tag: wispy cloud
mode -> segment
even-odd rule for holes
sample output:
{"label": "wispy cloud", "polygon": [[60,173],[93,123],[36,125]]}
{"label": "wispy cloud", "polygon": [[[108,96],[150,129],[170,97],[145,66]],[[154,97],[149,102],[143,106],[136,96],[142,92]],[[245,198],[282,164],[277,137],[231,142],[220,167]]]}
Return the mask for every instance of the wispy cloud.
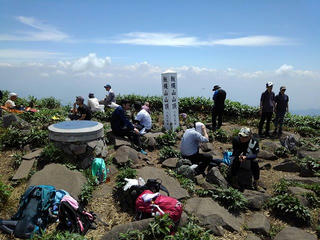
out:
{"label": "wispy cloud", "polygon": [[45,24],[38,20],[32,17],[17,16],[16,20],[23,24],[28,26],[29,27],[33,28],[33,30],[29,31],[21,31],[13,33],[5,34],[0,34],[0,41],[62,41],[70,39],[69,35],[59,30],[53,26]]}
{"label": "wispy cloud", "polygon": [[292,40],[286,38],[274,36],[266,36],[262,35],[241,37],[235,38],[229,38],[209,40],[200,40],[199,38],[191,36],[186,36],[182,34],[172,33],[160,33],[138,32],[133,32],[129,33],[123,34],[112,42],[119,44],[144,45],[157,46],[185,47],[210,46],[220,45],[229,46],[265,46],[286,45],[294,43]]}
{"label": "wispy cloud", "polygon": [[56,52],[40,51],[27,50],[13,49],[0,49],[0,59],[11,60],[9,59],[13,60],[16,59],[23,60],[42,59],[40,60],[46,59],[55,58],[58,56],[62,57],[61,56],[64,54]]}

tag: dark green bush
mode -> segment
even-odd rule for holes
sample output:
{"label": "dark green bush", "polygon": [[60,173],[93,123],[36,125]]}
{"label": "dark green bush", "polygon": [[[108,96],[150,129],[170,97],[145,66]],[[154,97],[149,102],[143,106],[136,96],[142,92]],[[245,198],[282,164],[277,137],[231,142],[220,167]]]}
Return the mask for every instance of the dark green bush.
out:
{"label": "dark green bush", "polygon": [[92,194],[95,188],[95,177],[92,176],[91,170],[89,167],[84,173],[87,179],[87,181],[83,187],[82,188],[81,192],[78,197],[80,202],[83,206],[87,205],[92,197]]}
{"label": "dark green bush", "polygon": [[179,158],[181,157],[181,153],[174,149],[168,146],[163,147],[160,151],[160,159],[163,160],[170,158],[175,158],[173,157]]}
{"label": "dark green bush", "polygon": [[292,222],[297,225],[310,225],[310,218],[311,220],[310,212],[307,208],[302,205],[301,204],[299,200],[295,197],[286,193],[284,194],[273,197],[268,201],[267,205],[275,215],[281,218],[286,221]]}
{"label": "dark green bush", "polygon": [[315,159],[311,157],[305,157],[305,158],[298,160],[298,164],[303,168],[309,170],[316,176],[320,176],[320,159]]}
{"label": "dark green bush", "polygon": [[0,208],[1,210],[6,203],[11,195],[12,191],[13,190],[11,186],[4,184],[0,179]]}
{"label": "dark green bush", "polygon": [[158,136],[156,139],[157,143],[159,147],[168,146],[173,146],[176,142],[176,133],[172,131],[167,131],[166,133],[161,136]]}
{"label": "dark green bush", "polygon": [[61,106],[61,102],[53,97],[49,97],[47,98],[43,98],[39,100],[39,104],[38,102],[40,108],[45,108],[52,109],[59,108]]}
{"label": "dark green bush", "polygon": [[227,134],[226,131],[225,131],[222,129],[217,129],[214,133],[214,139],[220,142],[226,143],[229,139]]}
{"label": "dark green bush", "polygon": [[[66,232],[62,232],[54,231],[56,232],[46,233],[45,233],[41,235],[34,235],[32,238],[32,240],[85,240],[89,239],[85,237],[75,233]],[[91,238],[92,240],[94,239],[92,238]]]}
{"label": "dark green bush", "polygon": [[127,182],[123,179],[127,178],[130,179],[135,179],[136,177],[136,170],[129,167],[125,167],[120,169],[116,179],[116,185],[118,189],[122,188]]}
{"label": "dark green bush", "polygon": [[53,143],[48,143],[50,144],[46,145],[41,153],[40,158],[38,164],[38,168],[43,168],[46,164],[53,163],[61,163],[61,164],[69,162],[70,161],[66,158],[66,154],[61,149],[56,147]]}
{"label": "dark green bush", "polygon": [[290,153],[288,149],[282,146],[280,147],[278,147],[274,152],[274,154],[280,158],[284,158],[288,157],[289,153]]}

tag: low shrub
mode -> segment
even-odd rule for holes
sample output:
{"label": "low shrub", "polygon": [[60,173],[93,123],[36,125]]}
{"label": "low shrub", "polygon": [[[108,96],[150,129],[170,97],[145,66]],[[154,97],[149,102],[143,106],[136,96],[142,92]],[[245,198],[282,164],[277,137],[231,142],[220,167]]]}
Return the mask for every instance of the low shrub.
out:
{"label": "low shrub", "polygon": [[166,133],[162,135],[157,137],[156,140],[159,147],[168,146],[173,146],[176,142],[176,132],[172,131],[167,131]]}
{"label": "low shrub", "polygon": [[175,158],[173,157],[179,158],[181,157],[181,153],[178,151],[168,146],[163,147],[160,151],[160,154],[159,155],[161,160],[164,160],[170,158]]}
{"label": "low shrub", "polygon": [[[63,232],[55,231],[56,232],[45,233],[41,235],[34,235],[32,238],[32,240],[86,240],[89,239],[84,236],[74,233],[67,232]],[[91,239],[93,240],[93,238],[89,238]]]}
{"label": "low shrub", "polygon": [[23,155],[20,153],[14,153],[13,156],[14,161],[13,161],[12,165],[13,169],[15,169],[19,168],[20,164],[21,164]]}
{"label": "low shrub", "polygon": [[61,106],[61,102],[53,97],[46,97],[48,98],[43,98],[39,100],[39,104],[38,102],[40,108],[45,108],[52,109],[59,108]]}
{"label": "low shrub", "polygon": [[310,208],[320,208],[320,198],[318,197],[313,193],[309,192],[310,193],[306,193],[305,196],[308,201]]}
{"label": "low shrub", "polygon": [[120,169],[116,179],[116,185],[118,189],[122,188],[127,182],[123,179],[127,178],[130,179],[135,179],[136,177],[136,170],[129,167],[125,167]]}
{"label": "low shrub", "polygon": [[87,179],[87,181],[83,187],[80,194],[79,194],[78,198],[80,202],[83,206],[87,205],[92,197],[92,194],[95,188],[96,182],[95,184],[95,179],[92,175],[91,170],[89,167],[84,173]]}
{"label": "low shrub", "polygon": [[278,147],[274,152],[275,155],[280,158],[284,158],[288,157],[289,153],[290,153],[288,149],[282,146],[280,147]]}
{"label": "low shrub", "polygon": [[286,221],[291,222],[292,222],[297,225],[310,225],[310,221],[311,217],[310,212],[308,208],[304,207],[296,197],[286,193],[284,194],[273,197],[268,201],[267,205],[275,215],[281,218]]}
{"label": "low shrub", "polygon": [[309,156],[299,160],[298,163],[302,168],[309,170],[316,176],[320,176],[320,161],[319,159],[315,159]]}
{"label": "low shrub", "polygon": [[11,186],[4,184],[0,179],[0,209],[2,209],[5,204],[6,204],[8,200],[11,195],[12,191],[13,190]]}
{"label": "low shrub", "polygon": [[195,192],[195,183],[190,179],[178,174],[174,171],[170,169],[166,171],[170,176],[175,177],[179,182],[181,186],[182,187],[188,190],[189,193],[192,194]]}
{"label": "low shrub", "polygon": [[66,154],[61,149],[56,147],[53,143],[48,143],[50,144],[46,145],[41,153],[40,158],[38,163],[38,167],[41,168],[47,164],[52,163],[66,163],[68,162],[66,156]]}
{"label": "low shrub", "polygon": [[214,133],[214,139],[220,142],[226,143],[229,139],[227,134],[226,131],[220,128],[221,129],[217,129]]}

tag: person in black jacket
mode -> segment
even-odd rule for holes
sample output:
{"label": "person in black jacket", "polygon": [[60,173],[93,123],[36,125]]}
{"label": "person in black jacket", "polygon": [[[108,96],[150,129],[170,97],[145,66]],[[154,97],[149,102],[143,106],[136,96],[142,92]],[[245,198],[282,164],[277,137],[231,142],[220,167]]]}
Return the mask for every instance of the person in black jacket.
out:
{"label": "person in black jacket", "polygon": [[[215,131],[215,130],[220,128],[222,124],[222,118],[224,110],[225,105],[226,93],[219,85],[215,85],[212,90],[213,92],[214,90],[213,98],[214,104],[212,110],[212,130]],[[216,123],[216,119],[218,116],[218,124]]]}
{"label": "person in black jacket", "polygon": [[[69,115],[69,118],[72,120],[91,120],[92,116],[92,113],[90,109],[87,105],[84,104],[84,98],[81,96],[77,96],[76,99],[76,101],[73,106],[72,112],[73,113]],[[78,109],[77,107],[78,104]]]}
{"label": "person in black jacket", "polygon": [[259,136],[263,136],[263,126],[266,119],[266,121],[265,137],[270,137],[269,131],[270,129],[270,123],[274,109],[275,105],[275,95],[273,91],[272,90],[273,86],[273,82],[268,82],[266,85],[266,91],[262,93],[260,100],[260,113],[261,117],[258,128],[259,130]]}
{"label": "person in black jacket", "polygon": [[[285,114],[289,111],[289,105],[288,107],[289,97],[285,94],[286,88],[285,86],[282,86],[281,85],[279,94],[275,96],[275,110],[276,116],[274,120],[274,124],[275,128],[273,133],[274,135],[278,134],[280,136],[282,133],[282,127]],[[279,125],[279,130],[278,128]]]}
{"label": "person in black jacket", "polygon": [[233,149],[233,153],[231,157],[233,160],[231,166],[231,174],[234,186],[235,184],[236,186],[236,180],[235,180],[239,170],[241,163],[247,160],[251,160],[251,171],[254,178],[254,182],[253,183],[254,187],[257,187],[257,183],[259,179],[260,175],[260,171],[259,167],[258,162],[256,159],[257,155],[259,151],[259,141],[252,137],[252,134],[250,128],[245,127],[240,130],[240,131],[238,136],[234,137],[233,142],[232,140]]}

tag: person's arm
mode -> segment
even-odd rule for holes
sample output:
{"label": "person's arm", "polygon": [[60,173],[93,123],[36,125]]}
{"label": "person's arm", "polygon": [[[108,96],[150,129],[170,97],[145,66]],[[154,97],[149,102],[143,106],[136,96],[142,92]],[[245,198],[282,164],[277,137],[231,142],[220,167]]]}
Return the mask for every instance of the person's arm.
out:
{"label": "person's arm", "polygon": [[76,108],[77,103],[74,103],[72,111],[73,114],[76,114],[77,112],[77,106]]}
{"label": "person's arm", "polygon": [[119,110],[119,116],[121,120],[122,120],[129,130],[134,130],[134,126],[133,125],[126,117],[123,108],[120,112]]}
{"label": "person's arm", "polygon": [[[256,159],[257,155],[259,152],[259,144],[258,140],[254,140],[255,142],[255,143],[252,149],[251,148],[252,152],[252,153],[246,156],[246,158],[252,160]],[[250,141],[251,143],[251,140]]]}
{"label": "person's arm", "polygon": [[275,100],[275,94],[273,92],[273,98],[272,96],[273,100],[272,98],[273,104],[273,108],[275,112],[276,107],[275,103],[276,105]]}
{"label": "person's arm", "polygon": [[239,143],[237,139],[237,137],[234,137],[232,142],[232,146],[233,150],[232,155],[234,157],[239,157],[241,153]]}
{"label": "person's arm", "polygon": [[263,105],[264,93],[261,94],[260,103],[260,111],[259,112],[261,116]]}
{"label": "person's arm", "polygon": [[209,139],[206,129],[205,125],[202,125],[201,127],[204,134],[204,137],[209,140]]}
{"label": "person's arm", "polygon": [[288,101],[289,103],[289,98],[288,96],[287,103],[287,113],[289,113],[289,108]]}

